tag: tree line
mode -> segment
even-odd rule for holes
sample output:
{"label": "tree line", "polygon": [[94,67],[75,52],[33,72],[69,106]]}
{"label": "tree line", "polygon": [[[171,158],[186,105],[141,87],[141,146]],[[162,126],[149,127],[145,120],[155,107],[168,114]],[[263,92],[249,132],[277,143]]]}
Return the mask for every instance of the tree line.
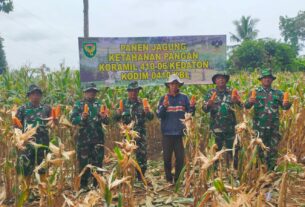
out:
{"label": "tree line", "polygon": [[[229,48],[228,53],[227,68],[229,72],[248,71],[250,72],[259,67],[269,67],[276,71],[305,71],[305,56],[299,56],[300,51],[304,48],[305,36],[305,11],[299,11],[295,17],[281,16],[279,18],[279,27],[283,41],[269,38],[257,39],[257,36],[259,32],[256,28],[259,21],[259,19],[252,18],[251,16],[243,16],[238,20],[232,21],[236,29],[236,34],[230,33],[230,40],[237,43]],[[0,35],[0,74],[8,68],[5,52],[3,46],[4,39]],[[84,8],[84,36],[89,38],[89,30],[88,13],[89,4],[88,0],[83,0]],[[9,13],[14,9],[12,0],[0,0],[0,12]]]}

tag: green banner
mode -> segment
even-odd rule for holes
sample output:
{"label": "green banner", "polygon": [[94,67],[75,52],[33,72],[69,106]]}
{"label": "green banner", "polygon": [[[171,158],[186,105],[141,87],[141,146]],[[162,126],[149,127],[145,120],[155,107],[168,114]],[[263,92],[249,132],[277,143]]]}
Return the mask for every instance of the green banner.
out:
{"label": "green banner", "polygon": [[206,84],[211,83],[211,77],[216,71],[225,69],[226,59],[226,35],[210,35],[206,36],[184,36],[162,37],[141,37],[119,38],[79,38],[80,69],[81,83],[92,82],[104,86],[117,86],[126,85],[131,81],[135,80],[139,81],[141,85],[156,85],[163,84],[170,74],[176,73],[186,84]]}

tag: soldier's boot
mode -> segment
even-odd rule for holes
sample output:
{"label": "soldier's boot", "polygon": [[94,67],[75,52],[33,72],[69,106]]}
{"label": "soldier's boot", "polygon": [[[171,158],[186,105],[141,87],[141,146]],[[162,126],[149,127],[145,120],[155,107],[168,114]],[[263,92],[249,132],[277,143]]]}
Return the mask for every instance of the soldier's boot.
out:
{"label": "soldier's boot", "polygon": [[81,187],[80,185],[81,189],[87,190],[88,188],[88,178],[87,177],[83,175],[81,179]]}
{"label": "soldier's boot", "polygon": [[231,152],[226,152],[225,154],[225,158],[226,168],[229,169],[230,169],[230,161],[232,160],[232,156]]}
{"label": "soldier's boot", "polygon": [[98,183],[96,179],[94,177],[93,182],[93,187],[96,187],[94,188],[98,187]]}
{"label": "soldier's boot", "polygon": [[[142,176],[141,175],[137,170],[136,174],[138,182],[139,181],[143,180],[142,179]],[[143,177],[145,177],[145,173],[146,169],[142,169],[142,171],[141,169]]]}
{"label": "soldier's boot", "polygon": [[239,159],[237,158],[239,158],[239,154],[240,148],[238,145],[235,149],[235,153],[233,159],[233,166],[235,170],[238,170]]}
{"label": "soldier's boot", "polygon": [[141,176],[139,172],[137,172],[136,175],[137,180],[140,181],[141,181]]}

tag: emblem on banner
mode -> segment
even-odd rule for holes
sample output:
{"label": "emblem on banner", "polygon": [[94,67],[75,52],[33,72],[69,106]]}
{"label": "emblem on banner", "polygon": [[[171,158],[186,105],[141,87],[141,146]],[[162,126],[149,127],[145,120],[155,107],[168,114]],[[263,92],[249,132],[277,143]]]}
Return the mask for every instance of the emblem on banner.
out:
{"label": "emblem on banner", "polygon": [[95,56],[96,54],[96,43],[83,43],[83,50],[85,55],[89,58],[91,58]]}

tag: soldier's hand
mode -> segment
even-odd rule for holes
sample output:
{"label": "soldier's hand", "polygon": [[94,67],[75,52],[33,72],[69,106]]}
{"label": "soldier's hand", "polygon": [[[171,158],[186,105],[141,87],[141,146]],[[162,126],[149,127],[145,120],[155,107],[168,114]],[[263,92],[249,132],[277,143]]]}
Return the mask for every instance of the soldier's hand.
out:
{"label": "soldier's hand", "polygon": [[240,101],[240,97],[238,96],[232,96],[232,98],[231,99],[233,103],[239,103]]}
{"label": "soldier's hand", "polygon": [[145,113],[149,113],[150,112],[150,108],[148,107],[144,107],[144,111]]}
{"label": "soldier's hand", "polygon": [[122,114],[122,111],[119,109],[118,110],[117,108],[116,113],[120,115]]}
{"label": "soldier's hand", "polygon": [[214,101],[210,99],[209,99],[207,103],[207,107],[211,107],[214,103]]}
{"label": "soldier's hand", "polygon": [[83,111],[82,115],[82,119],[85,119],[83,120],[87,119],[89,114],[88,113],[84,113]]}
{"label": "soldier's hand", "polygon": [[283,104],[284,107],[288,107],[290,105],[289,101],[284,101]]}
{"label": "soldier's hand", "polygon": [[256,99],[257,98],[251,98],[250,96],[249,101],[249,103],[253,105],[254,103],[255,105]]}
{"label": "soldier's hand", "polygon": [[107,113],[103,112],[99,112],[100,117],[103,119],[107,117]]}

